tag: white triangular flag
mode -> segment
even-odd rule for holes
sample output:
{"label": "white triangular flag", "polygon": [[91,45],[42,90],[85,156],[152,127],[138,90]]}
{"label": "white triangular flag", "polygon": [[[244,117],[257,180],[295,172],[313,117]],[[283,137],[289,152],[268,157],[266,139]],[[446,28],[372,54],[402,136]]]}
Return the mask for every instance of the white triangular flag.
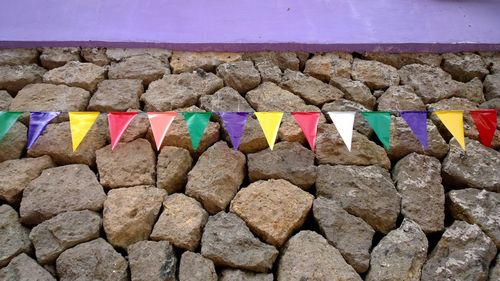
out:
{"label": "white triangular flag", "polygon": [[352,135],[353,128],[355,116],[356,112],[328,112],[328,114],[349,151],[351,151]]}

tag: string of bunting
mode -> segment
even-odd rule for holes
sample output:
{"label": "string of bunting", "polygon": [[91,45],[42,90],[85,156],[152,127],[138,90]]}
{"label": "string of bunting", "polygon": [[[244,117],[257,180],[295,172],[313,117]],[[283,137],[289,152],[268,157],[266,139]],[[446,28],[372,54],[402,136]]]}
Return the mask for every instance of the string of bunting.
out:
{"label": "string of bunting", "polygon": [[[389,151],[390,145],[391,112],[386,111],[378,112],[365,112],[345,111],[343,112],[327,112],[348,150],[351,151],[352,133],[356,114],[360,113],[372,128],[385,149]],[[72,139],[72,147],[75,152],[101,113],[97,112],[68,112]],[[497,125],[497,109],[481,109],[469,111],[479,133],[480,140],[485,146],[490,147]],[[218,112],[217,114],[220,118],[230,138],[233,148],[237,151],[250,112]],[[212,112],[182,112],[190,136],[193,149],[196,151],[212,115]],[[464,110],[445,110],[433,112],[456,139],[464,151],[465,149],[463,118]],[[140,112],[108,112],[107,116],[112,150],[114,150],[123,134],[134,118]],[[428,149],[427,130],[427,111],[404,111],[398,112],[405,121],[424,149]],[[177,112],[146,112],[149,120],[157,149],[159,150],[171,124],[178,114]],[[62,112],[29,112],[28,140],[27,147],[30,150],[50,122]],[[262,129],[270,149],[273,149],[284,112],[254,112],[256,117]],[[321,112],[290,112],[292,116],[300,127],[311,149],[314,151],[318,124]],[[0,112],[0,142],[23,113],[19,112]]]}

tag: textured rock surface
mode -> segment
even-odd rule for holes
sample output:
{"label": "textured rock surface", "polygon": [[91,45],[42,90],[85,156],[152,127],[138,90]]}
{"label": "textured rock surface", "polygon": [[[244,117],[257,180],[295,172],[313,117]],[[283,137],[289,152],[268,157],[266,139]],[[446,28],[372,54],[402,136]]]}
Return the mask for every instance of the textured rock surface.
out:
{"label": "textured rock surface", "polygon": [[131,280],[136,281],[175,281],[177,262],[173,247],[166,241],[155,242],[151,241],[141,241],[131,245],[127,248],[129,264],[130,264]]}
{"label": "textured rock surface", "polygon": [[140,104],[139,99],[143,92],[143,86],[140,80],[128,79],[118,79],[116,80],[106,80],[99,83],[97,91],[93,95],[89,102],[88,109],[90,111],[110,112],[117,111],[126,111],[129,109],[140,109]]}
{"label": "textured rock surface", "polygon": [[365,53],[364,56],[369,59],[378,61],[392,66],[399,69],[405,65],[412,64],[420,64],[434,66],[439,67],[441,63],[442,59],[441,55],[437,54],[429,53]]}
{"label": "textured rock surface", "polygon": [[420,111],[425,111],[426,108],[420,97],[415,94],[412,87],[406,85],[402,86],[391,86],[378,98],[377,103],[377,109],[380,111],[413,111],[411,110]]}
{"label": "textured rock surface", "polygon": [[199,68],[205,71],[209,72],[213,72],[219,64],[241,60],[242,55],[238,53],[210,52],[179,52],[175,51],[177,52],[173,52],[171,60],[171,66],[174,73],[191,72]]}
{"label": "textured rock surface", "polygon": [[300,65],[300,61],[297,56],[295,52],[254,52],[250,53],[244,53],[242,58],[246,60],[250,59],[256,64],[267,62],[274,65],[278,66],[283,71],[287,69],[298,70]]}
{"label": "textured rock surface", "polygon": [[308,213],[312,206],[313,196],[302,190],[298,187],[282,179],[278,180],[258,181],[239,191],[231,203],[230,210],[240,216],[247,224],[253,232],[266,242],[276,246],[281,246],[293,232],[299,228],[303,224]]}
{"label": "textured rock surface", "polygon": [[34,245],[38,262],[42,264],[53,263],[62,252],[78,244],[98,238],[102,224],[100,216],[94,212],[86,210],[82,211],[71,211],[60,214],[35,226],[30,232],[29,237]]}
{"label": "textured rock surface", "polygon": [[[361,104],[350,100],[344,99],[339,99],[337,101],[323,105],[322,110],[323,112],[340,111],[356,111],[358,112],[369,111],[369,109]],[[367,121],[363,118],[361,114],[356,114],[354,124],[354,130],[368,137],[372,135],[373,131]],[[328,115],[325,116],[330,119]]]}
{"label": "textured rock surface", "polygon": [[305,104],[303,100],[297,96],[290,92],[282,89],[274,83],[268,82],[263,82],[260,86],[253,90],[249,91],[246,95],[246,99],[255,110],[260,111],[294,111],[297,107]]}
{"label": "textured rock surface", "polygon": [[490,269],[489,276],[489,281],[499,280],[500,278],[500,255],[497,255],[496,262],[495,260],[495,265]]}
{"label": "textured rock surface", "polygon": [[369,109],[373,109],[376,103],[376,98],[372,94],[369,89],[366,85],[359,81],[354,81],[347,78],[337,77],[331,77],[330,84],[339,89],[344,93],[344,98],[355,102],[359,103]]}
{"label": "textured rock surface", "polygon": [[260,272],[265,272],[271,269],[272,265],[279,254],[275,247],[265,244],[255,237],[246,225],[244,221],[237,216],[231,213],[221,212],[209,218],[203,234],[201,251],[202,255],[212,260],[217,265],[245,269]]}
{"label": "textured rock surface", "polygon": [[366,280],[380,281],[385,280],[398,280],[419,281],[421,276],[421,270],[427,256],[428,242],[424,233],[420,228],[418,224],[406,218],[398,229],[394,230],[387,234],[372,251],[370,265],[370,270],[366,276]]}
{"label": "textured rock surface", "polygon": [[172,51],[164,49],[158,48],[107,48],[106,51],[106,55],[110,60],[115,61],[121,61],[124,59],[135,56],[144,55],[149,55],[160,60],[165,62],[169,60],[172,55]]}
{"label": "textured rock surface", "polygon": [[366,84],[369,88],[374,90],[379,89],[384,89],[394,85],[398,85],[400,78],[397,69],[391,66],[375,61],[371,61],[356,59],[354,59],[352,66],[352,76],[354,80],[360,81]]}
{"label": "textured rock surface", "polygon": [[229,148],[225,142],[218,142],[201,155],[194,167],[188,174],[188,181],[186,187],[186,194],[200,201],[204,207],[211,215],[225,209],[238,190],[243,181],[245,174],[245,157],[242,153]]}
{"label": "textured rock surface", "polygon": [[217,275],[214,264],[211,260],[203,257],[202,255],[188,251],[187,251],[182,254],[180,261],[179,272],[179,281],[218,281]]}
{"label": "textured rock surface", "polygon": [[106,69],[91,63],[82,63],[74,61],[68,63],[61,67],[56,68],[49,71],[43,75],[43,80],[45,83],[56,84],[56,85],[63,84],[74,87],[79,87],[91,92],[94,92],[97,86],[97,84],[105,79]]}
{"label": "textured rock surface", "polygon": [[277,66],[268,61],[263,61],[265,62],[260,62],[255,64],[256,68],[259,70],[261,77],[262,82],[272,82],[277,84],[281,81],[282,73],[281,69]]}
{"label": "textured rock surface", "polygon": [[31,65],[2,66],[0,66],[0,90],[5,90],[13,94],[15,94],[25,86],[29,84],[42,82],[42,77],[46,71],[44,68],[38,66],[38,65],[33,64]]}
{"label": "textured rock surface", "polygon": [[108,240],[113,246],[124,248],[138,241],[147,240],[150,234],[161,207],[161,204],[166,194],[164,190],[153,187],[137,186],[136,187],[122,188],[110,190],[104,203],[103,218],[103,226]]}
{"label": "textured rock surface", "polygon": [[122,281],[128,280],[127,266],[127,261],[117,252],[103,238],[99,238],[94,240],[78,245],[62,253],[57,260],[57,272],[61,281],[78,280]]}
{"label": "textured rock surface", "polygon": [[478,226],[469,224],[462,221],[455,221],[444,233],[437,245],[429,256],[422,270],[421,281],[434,280],[486,280],[488,276],[488,270],[490,262],[495,258],[496,248],[493,242],[481,230]]}
{"label": "textured rock surface", "polygon": [[6,91],[0,90],[0,111],[8,111],[8,109],[13,99],[11,95]]}
{"label": "textured rock surface", "polygon": [[338,281],[343,280],[347,281],[354,280],[362,280],[352,267],[345,262],[339,251],[329,244],[323,237],[316,233],[311,231],[301,231],[290,239],[284,247],[278,263],[278,272],[277,280],[282,281],[320,280],[327,280]]}
{"label": "textured rock surface", "polygon": [[338,249],[348,264],[350,264],[359,274],[368,270],[370,259],[370,250],[372,243],[373,236],[375,232],[371,226],[361,219],[346,212],[339,203],[334,200],[318,197],[313,204],[313,210],[314,218],[318,225],[321,232],[331,245]]}
{"label": "textured rock surface", "polygon": [[201,238],[202,230],[208,219],[208,214],[203,208],[200,203],[194,199],[183,194],[174,194],[167,197],[163,203],[163,210],[155,225],[151,235],[151,239],[156,240],[167,240],[175,246],[184,249],[194,251],[199,244]]}
{"label": "textured rock surface", "polygon": [[222,64],[217,67],[217,73],[224,81],[225,85],[231,87],[236,90],[240,93],[245,93],[252,89],[256,87],[260,84],[261,80],[260,74],[251,61],[236,61]]}
{"label": "textured rock surface", "polygon": [[207,111],[214,112],[229,112],[233,111],[242,112],[253,112],[253,109],[248,103],[237,91],[230,87],[224,87],[212,95],[208,95],[200,97],[200,104],[201,108]]}
{"label": "textured rock surface", "polygon": [[28,256],[24,253],[17,256],[4,268],[0,269],[0,280],[25,281],[55,281],[56,279],[47,271]]}
{"label": "textured rock surface", "polygon": [[489,73],[484,62],[480,56],[476,54],[470,53],[466,53],[460,56],[456,54],[448,53],[443,55],[444,60],[443,63],[443,69],[452,75],[453,79],[463,82],[467,82],[471,80],[476,77],[482,80],[485,75]]}
{"label": "textured rock surface", "polygon": [[485,92],[484,94],[487,101],[496,98],[500,98],[500,74],[493,74],[495,75],[490,75],[486,76],[483,84]]}
{"label": "textured rock surface", "polygon": [[170,194],[182,191],[187,181],[187,175],[192,166],[193,160],[188,150],[172,146],[166,146],[161,149],[157,162],[157,187],[165,189]]}
{"label": "textured rock surface", "polygon": [[70,47],[72,48],[43,48],[42,52],[40,56],[40,61],[43,67],[49,69],[60,67],[71,61],[80,61],[80,48]]}
{"label": "textured rock surface", "polygon": [[141,79],[144,85],[149,85],[151,82],[160,78],[165,74],[171,73],[168,67],[168,62],[164,62],[149,55],[137,55],[125,59],[120,62],[115,64],[110,65],[108,75],[110,79]]}
{"label": "textured rock surface", "polygon": [[0,205],[0,242],[2,246],[0,249],[0,267],[6,266],[12,258],[22,253],[31,253],[31,243],[28,237],[30,230],[21,225],[18,214],[13,208],[8,205]]}
{"label": "textured rock surface", "polygon": [[334,55],[326,53],[328,54],[316,55],[307,61],[305,65],[304,73],[323,81],[326,82],[330,81],[330,79],[335,77],[350,78],[351,74],[351,67],[352,57],[350,57],[350,60]]}
{"label": "textured rock surface", "polygon": [[81,55],[84,59],[85,61],[90,62],[99,66],[104,66],[108,64],[109,64],[110,60],[106,54],[106,49],[102,48],[82,48],[81,51]]}
{"label": "textured rock surface", "polygon": [[13,159],[19,159],[21,156],[26,146],[27,142],[27,128],[20,122],[16,122],[11,128],[7,134],[0,140],[0,162]]}
{"label": "textured rock surface", "polygon": [[38,51],[35,49],[2,49],[0,52],[0,65],[22,65],[36,63],[38,59]]}
{"label": "textured rock surface", "polygon": [[270,273],[256,273],[245,271],[233,269],[226,269],[222,271],[220,280],[223,281],[272,281],[274,276]]}
{"label": "textured rock surface", "polygon": [[20,208],[21,221],[26,224],[32,225],[37,224],[58,214],[69,211],[75,211],[87,209],[97,211],[101,211],[106,196],[94,173],[86,165],[74,164],[44,170],[41,175],[30,183],[24,190]]}

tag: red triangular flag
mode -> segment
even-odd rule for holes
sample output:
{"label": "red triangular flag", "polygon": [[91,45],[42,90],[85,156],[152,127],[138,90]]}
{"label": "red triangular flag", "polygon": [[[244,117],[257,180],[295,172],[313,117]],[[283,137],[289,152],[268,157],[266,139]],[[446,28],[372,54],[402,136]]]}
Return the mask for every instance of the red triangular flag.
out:
{"label": "red triangular flag", "polygon": [[152,130],[156,145],[158,151],[159,151],[164,138],[170,126],[177,114],[176,112],[150,112],[147,113],[149,121],[151,125]]}
{"label": "red triangular flag", "polygon": [[113,151],[120,139],[123,134],[131,122],[138,113],[139,112],[111,112],[107,113],[108,123],[111,141],[112,149]]}
{"label": "red triangular flag", "polygon": [[494,109],[485,109],[481,110],[477,110],[469,111],[474,121],[479,134],[480,139],[483,144],[488,147],[491,147],[491,143],[495,133],[497,125],[497,111]]}
{"label": "red triangular flag", "polygon": [[315,143],[317,132],[317,128],[320,116],[320,112],[293,112],[291,113],[299,125],[302,130],[305,137],[309,144],[312,151],[314,151],[315,147]]}

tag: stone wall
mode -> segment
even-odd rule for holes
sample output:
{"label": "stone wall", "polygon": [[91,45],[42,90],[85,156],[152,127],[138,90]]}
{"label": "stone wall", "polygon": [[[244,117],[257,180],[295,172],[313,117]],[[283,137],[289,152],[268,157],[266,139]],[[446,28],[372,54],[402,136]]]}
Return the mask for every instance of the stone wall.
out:
{"label": "stone wall", "polygon": [[[496,132],[492,149],[481,146],[472,118],[465,114],[466,153],[462,151],[440,122],[431,115],[428,121],[429,149],[425,152],[400,116],[392,116],[391,150],[385,151],[361,116],[356,120],[352,152],[348,152],[326,114],[321,117],[315,152],[310,151],[296,122],[286,114],[274,150],[270,151],[257,121],[249,118],[238,152],[230,148],[228,137],[216,115],[209,124],[197,152],[192,151],[185,123],[180,116],[174,121],[159,153],[153,149],[152,134],[145,115],[137,115],[115,151],[111,152],[105,117],[101,116],[76,152],[72,153],[68,117],[64,113],[51,123],[30,151],[25,151],[28,116],[23,116],[0,144],[0,280],[161,280],[499,280],[500,214],[500,131]],[[284,111],[418,110],[500,108],[500,53],[439,54],[259,53],[188,53],[154,49],[66,49],[0,50],[0,110],[21,111]]]}

